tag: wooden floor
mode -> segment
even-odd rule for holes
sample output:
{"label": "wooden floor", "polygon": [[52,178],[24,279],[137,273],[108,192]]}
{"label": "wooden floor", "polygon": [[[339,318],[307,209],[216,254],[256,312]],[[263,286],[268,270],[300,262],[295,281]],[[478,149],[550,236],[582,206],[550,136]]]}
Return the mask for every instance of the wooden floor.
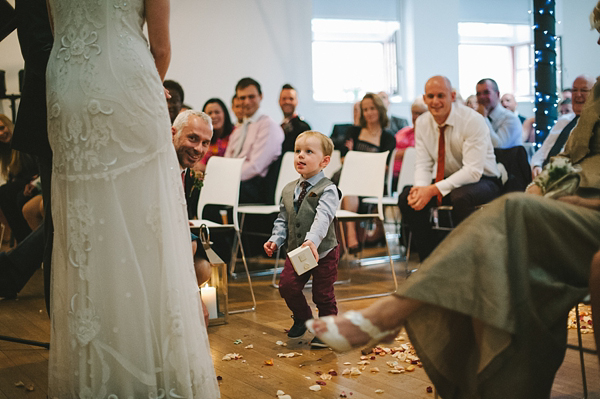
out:
{"label": "wooden floor", "polygon": [[[217,375],[222,378],[220,387],[222,398],[274,398],[279,389],[294,398],[341,398],[344,394],[349,398],[433,398],[435,394],[426,392],[431,385],[423,369],[417,368],[413,373],[390,374],[386,361],[395,360],[388,355],[371,360],[360,376],[341,376],[345,368],[358,367],[361,355],[358,350],[341,356],[329,350],[311,350],[307,344],[311,336],[307,333],[304,340],[288,340],[283,329],[291,327],[290,313],[275,288],[270,285],[270,276],[254,278],[254,283],[258,304],[256,312],[231,315],[228,325],[208,327],[212,355]],[[0,340],[0,399],[45,399],[47,390],[47,350]],[[43,301],[41,272],[38,272],[21,293],[18,300],[0,302],[0,335],[12,336],[48,342],[50,327]],[[389,267],[381,266],[359,267],[354,264],[346,264],[340,267],[340,279],[351,279],[350,284],[336,285],[336,295],[341,301],[339,305],[341,311],[365,307],[374,300],[342,301],[350,296],[386,292],[392,288]],[[568,349],[565,361],[557,374],[551,398],[582,398],[582,387],[578,353]],[[585,355],[590,398],[600,398],[600,374],[595,356]],[[231,308],[242,308],[249,305],[249,294],[241,278],[231,283]],[[308,389],[320,379],[319,374],[326,374],[333,369],[338,373],[326,382],[318,393]],[[222,361],[223,355],[236,352],[244,357],[238,360]],[[591,334],[583,336],[586,347],[594,347],[593,338]],[[292,358],[278,358],[277,354],[295,352],[302,355]],[[401,283],[404,265],[397,263],[396,268]],[[569,333],[569,341],[575,343],[576,337],[572,329]],[[265,364],[268,359],[274,359],[272,367]],[[276,341],[284,341],[288,346],[277,345]],[[372,367],[378,367],[379,372],[369,372]],[[21,381],[26,387],[15,386]],[[33,391],[26,391],[27,386],[33,387]],[[254,349],[245,349],[250,343]],[[375,249],[370,254],[383,251]],[[243,341],[236,346],[235,340]],[[379,394],[375,391],[380,389],[384,392]]]}

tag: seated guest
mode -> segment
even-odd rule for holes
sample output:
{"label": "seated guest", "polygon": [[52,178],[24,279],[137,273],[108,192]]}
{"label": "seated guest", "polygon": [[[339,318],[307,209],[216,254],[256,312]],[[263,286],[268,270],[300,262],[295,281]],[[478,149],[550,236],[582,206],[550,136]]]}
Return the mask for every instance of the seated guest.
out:
{"label": "seated guest", "polygon": [[413,103],[411,107],[412,125],[403,128],[395,134],[396,142],[396,152],[393,175],[392,190],[396,188],[400,172],[402,166],[402,162],[406,148],[413,147],[415,146],[415,131],[414,127],[417,118],[424,113],[427,112],[427,107],[424,102],[422,97],[418,97]]}
{"label": "seated guest", "polygon": [[572,89],[570,88],[566,88],[562,90],[561,95],[561,99],[565,100],[566,99],[571,99],[572,97]]}
{"label": "seated guest", "polygon": [[244,121],[242,126],[234,130],[230,137],[229,143],[225,153],[225,157],[238,158],[245,158],[242,168],[241,177],[240,195],[239,199],[240,203],[265,203],[269,200],[265,192],[265,183],[264,179],[270,166],[281,154],[281,146],[284,139],[283,129],[269,116],[261,114],[259,108],[263,97],[259,82],[247,77],[240,80],[236,86],[236,94],[243,107]]}
{"label": "seated guest", "polygon": [[[394,135],[385,127],[388,123],[388,119],[385,106],[380,98],[376,95],[372,93],[367,93],[360,103],[360,126],[355,126],[351,127],[348,133],[348,138],[346,142],[346,153],[348,150],[368,152],[382,152],[389,151],[389,157],[397,144]],[[355,222],[345,222],[346,232],[347,246],[350,252],[355,254],[359,249],[359,242],[357,234]],[[357,212],[359,208],[359,197],[347,196],[342,199],[341,209]],[[339,176],[334,176],[332,180],[339,181]]]}
{"label": "seated guest", "polygon": [[475,110],[479,109],[478,108],[477,98],[476,95],[471,95],[469,96],[468,96],[465,102],[465,105]]}
{"label": "seated guest", "polygon": [[574,113],[572,105],[572,99],[570,98],[566,98],[568,99],[561,100],[558,105],[558,107],[559,115],[563,116],[564,115],[570,115],[574,114]]}
{"label": "seated guest", "polygon": [[377,94],[382,101],[386,109],[386,112],[388,116],[389,121],[387,126],[384,126],[388,129],[394,134],[404,127],[408,126],[408,121],[405,119],[391,114],[390,103],[389,97],[387,92],[382,91]]}
{"label": "seated guest", "polygon": [[282,154],[289,151],[294,151],[294,146],[296,138],[303,132],[311,129],[310,125],[301,117],[295,113],[298,103],[297,91],[289,84],[284,84],[280,93],[279,104],[284,116],[281,126],[284,132],[285,136],[284,142],[282,144]]}
{"label": "seated guest", "polygon": [[553,157],[561,153],[573,129],[577,124],[585,103],[594,84],[594,80],[586,75],[579,75],[573,83],[573,114],[562,116],[558,119],[546,138],[541,147],[531,158],[532,176],[535,177],[541,173],[543,167]]}
{"label": "seated guest", "polygon": [[235,127],[241,126],[243,121],[243,107],[236,94],[232,97],[232,111],[235,115],[236,119]]}
{"label": "seated guest", "polygon": [[509,93],[505,93],[501,98],[501,105],[508,110],[514,113],[519,119],[522,125],[526,118],[518,113],[517,108],[517,103],[515,98],[513,94]]}
{"label": "seated guest", "polygon": [[[441,398],[511,398],[516,399],[549,398],[555,374],[564,359],[567,337],[566,323],[569,311],[587,294],[590,262],[600,246],[600,201],[578,197],[562,197],[563,201],[512,192],[497,199],[476,212],[455,229],[421,265],[418,271],[402,284],[394,295],[379,300],[367,308],[337,316],[308,321],[307,326],[316,336],[334,349],[343,351],[366,346],[371,348],[379,341],[393,339],[403,325],[426,371]],[[598,283],[600,277],[589,280]]]}
{"label": "seated guest", "polygon": [[522,144],[522,125],[518,117],[500,105],[500,97],[497,83],[492,79],[487,78],[479,81],[476,86],[476,92],[478,104],[478,112],[483,115],[490,131],[492,142],[494,148],[510,148]]}
{"label": "seated guest", "polygon": [[202,111],[209,115],[211,117],[213,128],[213,134],[211,143],[205,156],[193,168],[198,171],[204,172],[209,158],[214,155],[219,156],[224,156],[230,136],[234,128],[228,111],[224,103],[219,98],[210,98],[204,105]]}
{"label": "seated guest", "polygon": [[[497,167],[488,127],[481,115],[469,108],[453,104],[452,86],[445,76],[434,76],[428,80],[425,86],[424,100],[429,110],[416,120],[415,128],[419,133],[416,137],[416,160],[415,185],[404,189],[399,198],[399,205],[403,220],[407,221],[413,236],[421,261],[424,261],[443,238],[433,230],[430,221],[430,209],[437,205],[453,205],[452,215],[454,224],[458,224],[474,211],[476,206],[487,203],[497,197],[501,191],[500,174]],[[432,175],[436,179],[432,185]],[[433,165],[437,165],[435,174]]]}
{"label": "seated guest", "polygon": [[7,116],[0,114],[0,172],[2,179],[7,182],[0,186],[0,221],[12,231],[13,236],[17,242],[24,240],[32,231],[22,213],[22,208],[27,201],[38,194],[38,189],[31,184],[32,180],[36,178],[38,174],[38,170],[37,163],[33,156],[23,152],[11,149],[11,144],[13,129],[13,124]]}
{"label": "seated guest", "polygon": [[164,88],[169,92],[170,98],[167,99],[169,114],[171,119],[171,123],[174,123],[174,121],[177,116],[181,111],[183,106],[184,96],[184,92],[180,84],[172,80],[165,80],[163,83]]}

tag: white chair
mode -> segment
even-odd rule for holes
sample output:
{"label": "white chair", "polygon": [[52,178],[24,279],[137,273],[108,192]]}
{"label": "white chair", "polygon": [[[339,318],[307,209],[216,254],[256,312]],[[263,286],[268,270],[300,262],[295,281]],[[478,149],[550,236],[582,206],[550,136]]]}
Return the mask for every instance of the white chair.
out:
{"label": "white chair", "polygon": [[[392,207],[394,216],[394,222],[396,226],[399,226],[401,216],[398,207],[398,197],[405,186],[414,184],[414,175],[416,167],[416,151],[414,147],[406,148],[403,158],[402,164],[395,192],[391,196],[388,192],[387,196],[382,198],[382,205]],[[364,198],[362,203],[371,204],[377,204],[378,199],[376,197]]]}
{"label": "white chair", "polygon": [[[339,222],[367,220],[379,219],[382,224],[384,220],[383,207],[382,201],[384,188],[385,178],[386,159],[389,152],[376,153],[349,151],[346,155],[341,173],[339,185],[338,186],[343,196],[373,197],[377,198],[377,213],[361,214],[354,212],[340,209],[336,212],[336,216]],[[386,249],[392,273],[395,290],[398,286],[392,258],[390,253],[389,246],[386,239]],[[345,300],[356,299],[360,299],[378,296],[383,294],[376,294],[367,296],[348,298]],[[343,226],[339,225],[342,236],[342,243],[345,247],[345,240]]]}
{"label": "white chair", "polygon": [[[280,209],[279,205],[283,188],[291,181],[298,179],[299,175],[294,168],[294,152],[286,152],[283,156],[277,182],[276,187],[274,201],[274,205],[243,205],[238,207],[238,212],[242,214],[241,221],[241,225],[243,229],[245,214],[264,215],[269,215],[274,213],[278,213]],[[278,249],[276,256],[276,262],[274,268],[272,285],[277,289],[276,278],[280,255],[280,249]]]}
{"label": "white chair", "polygon": [[334,150],[330,158],[330,162],[324,170],[324,173],[326,177],[331,179],[334,174],[342,167],[341,154],[339,150]]}
{"label": "white chair", "polygon": [[209,204],[229,206],[233,208],[233,224],[221,224],[207,220],[190,220],[191,228],[199,229],[202,224],[206,225],[210,230],[225,229],[231,229],[235,230],[237,242],[233,244],[234,252],[232,250],[231,263],[234,267],[237,257],[238,246],[240,248],[243,262],[247,277],[253,304],[252,308],[234,311],[229,311],[230,314],[256,310],[256,302],[251,279],[241,241],[240,229],[238,225],[238,207],[240,183],[241,169],[245,158],[226,158],[214,156],[209,159],[207,164],[203,184],[198,203],[198,214],[201,218],[205,206]]}

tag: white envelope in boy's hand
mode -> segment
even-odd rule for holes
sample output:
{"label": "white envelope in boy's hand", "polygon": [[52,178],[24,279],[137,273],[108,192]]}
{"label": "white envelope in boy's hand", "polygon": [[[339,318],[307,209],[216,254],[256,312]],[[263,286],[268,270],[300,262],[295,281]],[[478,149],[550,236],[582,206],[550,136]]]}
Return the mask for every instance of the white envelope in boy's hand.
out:
{"label": "white envelope in boy's hand", "polygon": [[314,257],[311,250],[308,246],[303,247],[301,246],[292,251],[288,252],[288,256],[294,268],[298,275],[300,275],[310,270],[318,265],[317,261]]}

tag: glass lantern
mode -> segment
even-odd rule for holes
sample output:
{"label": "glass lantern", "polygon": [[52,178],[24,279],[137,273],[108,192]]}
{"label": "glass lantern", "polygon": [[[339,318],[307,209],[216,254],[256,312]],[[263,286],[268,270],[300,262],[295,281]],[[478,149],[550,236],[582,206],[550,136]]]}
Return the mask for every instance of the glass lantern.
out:
{"label": "glass lantern", "polygon": [[208,227],[203,223],[200,227],[199,236],[207,256],[207,259],[211,266],[211,271],[209,280],[200,287],[201,297],[209,312],[209,326],[226,324],[228,320],[228,293],[227,264],[211,249],[210,234]]}

